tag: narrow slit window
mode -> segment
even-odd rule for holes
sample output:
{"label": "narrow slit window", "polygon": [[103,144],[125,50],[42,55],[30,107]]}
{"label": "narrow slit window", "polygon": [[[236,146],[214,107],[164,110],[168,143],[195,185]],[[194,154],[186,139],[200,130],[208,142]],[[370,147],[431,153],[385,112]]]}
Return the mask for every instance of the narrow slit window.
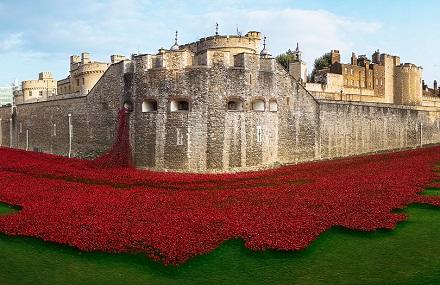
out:
{"label": "narrow slit window", "polygon": [[256,132],[257,143],[261,143],[262,141],[262,130],[261,126],[257,126],[256,128],[257,134]]}

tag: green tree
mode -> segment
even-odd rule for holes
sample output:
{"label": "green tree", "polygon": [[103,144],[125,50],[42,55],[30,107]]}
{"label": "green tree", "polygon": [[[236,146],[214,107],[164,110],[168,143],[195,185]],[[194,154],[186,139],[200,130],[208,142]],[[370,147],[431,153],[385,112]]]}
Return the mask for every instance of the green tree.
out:
{"label": "green tree", "polygon": [[289,49],[286,53],[281,54],[277,56],[276,57],[277,62],[280,64],[287,70],[289,69],[289,63],[294,60],[294,52]]}
{"label": "green tree", "polygon": [[312,80],[314,80],[314,78],[316,71],[326,68],[329,68],[331,65],[331,53],[330,52],[326,53],[320,57],[314,60],[314,67],[311,76]]}

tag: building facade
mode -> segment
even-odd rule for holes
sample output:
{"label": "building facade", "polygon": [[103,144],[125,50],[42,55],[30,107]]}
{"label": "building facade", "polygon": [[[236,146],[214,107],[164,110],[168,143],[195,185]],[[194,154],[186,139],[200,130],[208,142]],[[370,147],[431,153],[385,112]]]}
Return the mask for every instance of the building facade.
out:
{"label": "building facade", "polygon": [[[306,82],[305,88],[317,98],[344,101],[353,101],[402,105],[439,107],[439,98],[435,81],[433,90],[424,85],[422,78],[422,68],[410,63],[400,63],[400,57],[381,53],[377,50],[370,59],[366,55],[357,56],[352,52],[351,63],[345,64],[340,62],[341,57],[338,50],[333,50],[328,54],[331,61],[330,65],[320,70],[316,70],[313,82]],[[290,72],[293,76],[303,78],[294,70],[305,64],[295,61],[290,64]]]}
{"label": "building facade", "polygon": [[[18,102],[23,102],[29,103],[34,102],[45,101],[56,96],[57,94],[57,86],[56,81],[53,77],[51,72],[40,72],[37,80],[26,80],[22,82],[21,87],[21,93],[16,93],[16,97]],[[19,98],[20,95],[23,98]]]}
{"label": "building facade", "polygon": [[75,55],[70,56],[70,69],[68,77],[57,82],[58,95],[75,94],[81,96],[87,95],[96,83],[101,77],[107,69],[110,63],[92,61],[89,53],[83,52],[81,56]]}
{"label": "building facade", "polygon": [[[260,52],[261,33],[250,32],[243,36],[214,36],[201,39],[194,43],[179,45],[177,40],[170,49],[160,49],[157,54],[137,54],[130,59],[116,58],[90,90],[80,85],[70,88],[87,95],[68,98],[60,96],[43,102],[19,104],[14,108],[0,108],[0,141],[1,145],[78,157],[95,157],[110,148],[115,138],[118,110],[123,106],[130,106],[130,140],[135,166],[164,171],[219,172],[267,168],[281,164],[332,158],[421,146],[440,142],[440,107],[423,105],[422,87],[418,85],[421,69],[411,64],[400,64],[395,57],[380,55],[375,64],[362,57],[350,65],[343,65],[337,52],[332,53],[332,63],[325,83],[312,83],[322,89],[314,90],[307,80],[306,66],[298,49],[290,70],[285,70],[270,54],[265,42]],[[345,99],[341,101],[339,88],[345,88],[344,95],[350,90],[362,89],[357,94],[363,100]],[[77,85],[75,80],[69,79],[69,84]]]}
{"label": "building facade", "polygon": [[13,101],[13,88],[10,86],[6,87],[0,87],[0,106],[11,105],[12,105]]}

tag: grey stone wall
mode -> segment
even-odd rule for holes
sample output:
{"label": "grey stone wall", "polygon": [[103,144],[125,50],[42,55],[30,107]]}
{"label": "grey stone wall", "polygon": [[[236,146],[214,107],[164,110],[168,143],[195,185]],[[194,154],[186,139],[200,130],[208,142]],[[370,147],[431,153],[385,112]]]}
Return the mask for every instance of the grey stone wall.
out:
{"label": "grey stone wall", "polygon": [[[106,72],[87,96],[54,100],[17,106],[13,116],[10,107],[0,108],[0,141],[3,146],[10,146],[10,118],[12,118],[12,146],[24,149],[35,150],[67,156],[69,151],[69,137],[68,114],[71,114],[73,130],[72,143],[72,156],[90,158],[95,157],[109,149],[114,141],[117,128],[117,112],[127,102],[133,105],[133,111],[130,116],[130,139],[136,166],[162,170],[171,170],[201,172],[218,172],[266,168],[282,163],[290,163],[355,155],[380,151],[416,147],[440,142],[440,116],[438,110],[432,108],[356,102],[316,100],[273,59],[250,54],[237,54],[231,62],[224,51],[210,51],[203,65],[187,65],[178,63],[189,62],[187,53],[179,52],[167,57],[166,66],[152,67],[149,56],[136,56],[133,60],[111,65]],[[189,102],[189,110],[171,111],[172,100],[185,100]],[[240,100],[243,106],[242,110],[227,110],[229,100]],[[143,113],[142,103],[154,101],[158,109]],[[264,111],[253,110],[253,103],[257,100],[264,100]],[[276,102],[277,110],[270,110],[270,102]]]}
{"label": "grey stone wall", "polygon": [[360,154],[381,151],[417,147],[428,144],[440,143],[440,113],[423,108],[385,104],[376,104],[372,103],[320,101],[320,131],[321,141],[320,146],[321,158],[331,159],[336,157],[357,155]]}

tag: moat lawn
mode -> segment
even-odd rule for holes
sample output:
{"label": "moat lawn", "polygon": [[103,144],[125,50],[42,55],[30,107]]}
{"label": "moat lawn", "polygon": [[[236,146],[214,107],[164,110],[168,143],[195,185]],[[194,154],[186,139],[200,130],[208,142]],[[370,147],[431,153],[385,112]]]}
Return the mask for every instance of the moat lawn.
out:
{"label": "moat lawn", "polygon": [[[208,255],[197,257],[178,267],[168,266],[153,262],[143,255],[112,254],[104,253],[85,253],[69,247],[45,242],[33,238],[13,237],[0,235],[0,285],[17,284],[184,284],[440,284],[440,209],[431,206],[411,205],[405,211],[409,216],[408,221],[399,224],[396,230],[367,233],[356,232],[338,228],[325,232],[308,249],[298,252],[284,253],[275,251],[253,252],[245,248],[240,240],[229,241]],[[12,211],[8,206],[0,205],[0,214],[6,214]],[[438,195],[438,190],[430,190],[430,194]]]}
{"label": "moat lawn", "polygon": [[162,173],[130,168],[101,168],[87,161],[0,147],[0,285],[43,284],[306,284],[440,284],[440,182],[439,178],[440,146],[330,161],[313,162],[257,172],[215,175],[203,174]]}

